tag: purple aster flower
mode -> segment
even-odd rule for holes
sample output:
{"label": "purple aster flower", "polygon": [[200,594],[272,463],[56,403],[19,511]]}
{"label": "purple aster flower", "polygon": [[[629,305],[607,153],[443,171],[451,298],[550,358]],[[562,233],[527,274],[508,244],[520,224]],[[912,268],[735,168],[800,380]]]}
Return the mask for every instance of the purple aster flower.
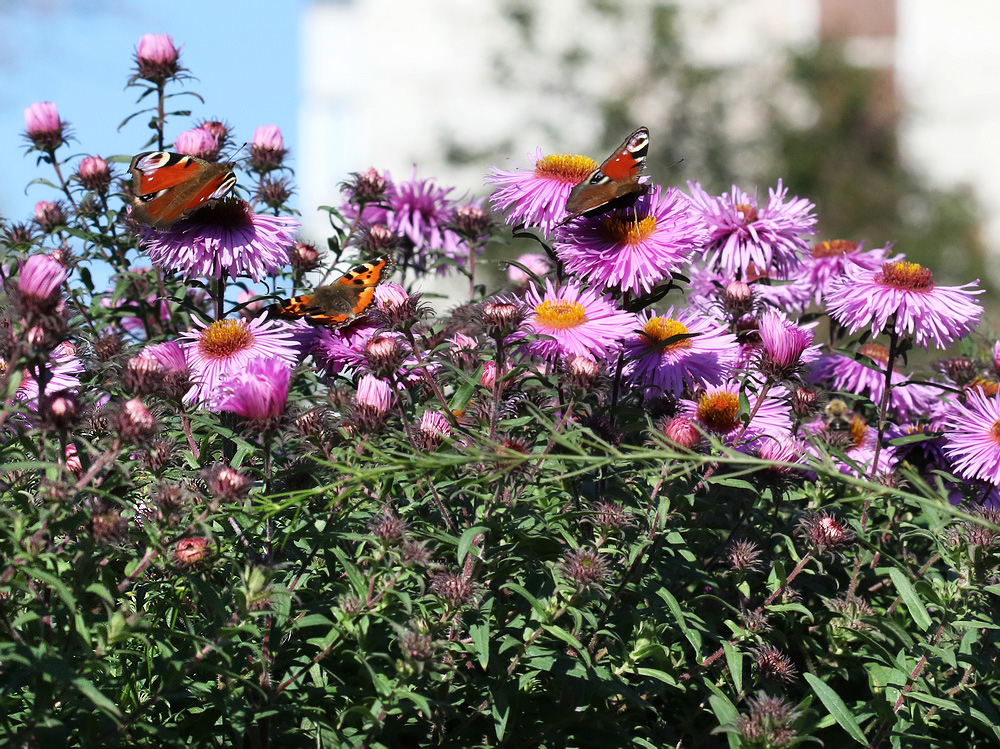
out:
{"label": "purple aster flower", "polygon": [[[833,390],[851,393],[859,397],[866,397],[877,405],[881,403],[885,385],[885,374],[874,369],[862,362],[840,354],[822,355],[813,365],[809,375],[809,381],[825,383]],[[907,421],[927,414],[937,400],[941,391],[929,385],[909,384],[906,376],[895,369],[891,375],[892,389],[890,396],[889,411],[899,419]],[[880,344],[868,343],[861,347],[860,352],[884,368],[888,365],[888,349]]]}
{"label": "purple aster flower", "polygon": [[677,189],[655,186],[628,208],[614,210],[594,218],[579,217],[556,231],[555,251],[564,264],[567,272],[603,286],[637,294],[650,291],[656,284],[678,272],[693,252],[700,251],[709,236],[700,214],[692,211],[688,197]]}
{"label": "purple aster flower", "polygon": [[186,278],[201,276],[215,278],[247,276],[258,282],[267,275],[280,270],[289,263],[289,254],[299,222],[292,218],[252,213],[248,202],[239,199],[227,198],[163,229],[144,226],[140,231],[140,243],[155,264],[180,273]]}
{"label": "purple aster flower", "polygon": [[761,274],[786,270],[807,250],[807,243],[801,235],[815,233],[816,217],[813,211],[815,207],[809,200],[796,197],[786,200],[787,190],[779,179],[777,188],[770,188],[768,201],[761,208],[756,199],[733,185],[730,193],[715,197],[711,196],[697,183],[688,183],[693,204],[702,214],[709,231],[709,266],[740,278],[745,276],[752,262]]}
{"label": "purple aster flower", "polygon": [[[419,270],[426,270],[436,265],[439,272],[445,273],[450,265],[467,260],[468,251],[460,236],[449,227],[454,224],[455,203],[448,197],[454,188],[439,186],[432,178],[418,179],[415,166],[410,180],[396,183],[386,173],[384,193],[379,204],[366,203],[361,217],[366,223],[387,225],[391,231],[408,239],[413,248],[413,257],[409,262]],[[344,215],[352,220],[357,214],[357,206],[349,202],[341,208]]]}
{"label": "purple aster flower", "polygon": [[381,418],[388,412],[392,402],[392,389],[389,383],[372,375],[364,375],[359,382],[355,398],[355,408],[361,411],[369,412],[371,416]]}
{"label": "purple aster flower", "polygon": [[[819,419],[803,425],[803,432],[814,437],[814,442],[806,445],[806,451],[818,461],[831,460],[841,473],[862,478],[873,476],[872,468],[878,436],[877,430],[868,425],[860,416],[855,415],[849,422],[849,428],[845,431],[831,432],[824,420]],[[879,452],[878,466],[873,475],[878,476],[890,474],[898,461],[898,455],[896,449],[889,445],[883,444]],[[838,449],[843,457],[830,455],[828,445]]]}
{"label": "purple aster flower", "polygon": [[570,282],[556,290],[547,279],[544,293],[533,286],[528,289],[525,300],[530,310],[524,326],[533,334],[547,337],[533,340],[526,346],[530,353],[543,359],[552,360],[579,354],[601,359],[620,349],[621,343],[637,326],[636,315],[617,309],[611,300],[594,290],[586,290],[574,282]]}
{"label": "purple aster flower", "polygon": [[753,444],[763,435],[778,438],[787,436],[791,429],[790,407],[788,403],[788,391],[782,386],[771,387],[758,407],[758,396],[755,392],[745,391],[751,412],[756,412],[746,428],[739,417],[741,385],[730,380],[722,385],[709,387],[694,401],[685,399],[680,402],[682,414],[697,420],[708,432],[718,435],[726,442],[731,442],[742,433],[740,444]]}
{"label": "purple aster flower", "polygon": [[[48,362],[43,365],[47,371],[47,380],[45,386],[45,395],[49,396],[64,390],[74,391],[80,387],[79,374],[84,371],[83,363],[76,355],[76,348],[71,342],[63,342],[56,347],[51,354]],[[15,399],[33,406],[39,394],[39,386],[34,376],[30,370],[26,369],[22,372],[22,378],[19,386],[15,394]],[[6,364],[0,358],[0,371],[6,368]]]}
{"label": "purple aster flower", "polygon": [[523,224],[540,228],[545,233],[550,233],[558,222],[566,216],[566,201],[573,187],[580,183],[599,165],[588,157],[560,154],[543,156],[540,147],[533,158],[533,169],[529,171],[521,169],[506,172],[493,166],[485,179],[486,184],[498,186],[490,197],[491,206],[499,212],[506,213],[505,222],[509,225]]}
{"label": "purple aster flower", "polygon": [[955,400],[945,422],[945,439],[944,452],[951,462],[956,473],[963,478],[971,480],[979,479],[995,485],[1000,484],[1000,393],[989,397],[978,389],[971,389],[966,403]]}
{"label": "purple aster flower", "polygon": [[168,341],[162,343],[146,346],[140,351],[139,356],[154,359],[167,373],[184,373],[188,371],[188,361],[183,348],[177,341]]}
{"label": "purple aster flower", "polygon": [[311,353],[316,364],[330,377],[335,376],[348,367],[358,365],[363,359],[364,346],[382,327],[370,322],[362,322],[335,330],[320,329],[311,349]]}
{"label": "purple aster flower", "polygon": [[191,373],[192,386],[185,397],[186,402],[211,403],[220,393],[220,386],[232,376],[245,369],[250,362],[260,359],[278,359],[290,367],[296,363],[297,353],[293,334],[285,323],[269,320],[265,316],[254,319],[224,319],[206,325],[196,320],[198,328],[182,333],[181,337],[187,340],[181,344]]}
{"label": "purple aster flower", "polygon": [[868,270],[876,270],[884,263],[891,247],[864,250],[863,243],[857,243],[846,240],[830,240],[816,243],[802,263],[814,303],[821,304],[837,281],[844,275],[846,266],[851,263],[856,264]]}
{"label": "purple aster flower", "polygon": [[236,413],[246,419],[263,424],[275,422],[284,412],[286,406],[291,372],[289,365],[280,359],[257,359],[248,363],[244,369],[236,372],[223,383],[215,405],[218,410]]}
{"label": "purple aster flower", "polygon": [[25,129],[25,136],[32,145],[28,150],[54,151],[66,142],[69,137],[68,125],[60,119],[56,105],[50,102],[35,102],[24,111]]}
{"label": "purple aster flower", "polygon": [[852,333],[868,326],[873,336],[886,331],[891,317],[894,322],[894,333],[900,336],[911,336],[916,344],[927,349],[932,341],[937,348],[944,348],[974,328],[982,312],[982,307],[973,298],[984,290],[967,290],[979,281],[957,287],[935,286],[930,270],[912,262],[896,261],[883,264],[879,270],[869,271],[857,265],[848,265],[842,278],[827,295],[828,314]]}
{"label": "purple aster flower", "polygon": [[[815,337],[813,331],[799,326],[775,310],[768,310],[759,318],[757,330],[760,341],[759,352],[759,364],[761,372],[776,380],[786,379],[794,374],[803,361],[803,356]],[[815,358],[815,352],[808,358]]]}
{"label": "purple aster flower", "polygon": [[[639,313],[637,324],[641,324],[641,331],[629,335],[624,344],[627,362],[624,372],[626,378],[635,385],[658,387],[662,393],[680,394],[686,386],[697,384],[708,385],[720,385],[730,372],[738,351],[736,338],[725,330],[722,325],[692,309],[675,312],[673,308],[660,315],[648,310]],[[692,336],[677,339],[671,343],[664,343],[672,338],[686,335]]]}

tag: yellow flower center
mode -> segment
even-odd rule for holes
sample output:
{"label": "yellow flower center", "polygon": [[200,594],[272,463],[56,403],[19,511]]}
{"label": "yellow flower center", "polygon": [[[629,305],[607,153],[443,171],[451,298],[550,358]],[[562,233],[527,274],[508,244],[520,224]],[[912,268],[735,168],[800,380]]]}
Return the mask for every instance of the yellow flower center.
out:
{"label": "yellow flower center", "polygon": [[585,306],[579,302],[562,299],[555,300],[546,300],[536,307],[534,311],[540,324],[551,329],[566,329],[576,327],[587,321]]}
{"label": "yellow flower center", "polygon": [[544,157],[537,162],[534,171],[537,178],[547,179],[575,185],[583,181],[599,164],[589,157],[567,154],[552,154]]}
{"label": "yellow flower center", "polygon": [[[675,336],[687,334],[689,330],[684,324],[672,318],[654,317],[643,326],[642,334],[653,346],[660,344]],[[662,346],[661,351],[691,348],[691,338],[683,338]]]}
{"label": "yellow flower center", "polygon": [[881,274],[875,279],[885,285],[906,291],[930,291],[933,287],[933,281],[932,272],[919,264],[905,261],[898,261],[883,264]]}
{"label": "yellow flower center", "polygon": [[698,401],[696,414],[699,421],[707,428],[715,432],[723,434],[730,432],[738,426],[736,417],[739,411],[739,399],[736,394],[725,391],[719,391],[703,394]]}
{"label": "yellow flower center", "polygon": [[214,322],[205,328],[198,343],[199,352],[207,358],[216,359],[225,359],[242,350],[251,346],[254,340],[254,336],[250,331],[246,322],[242,320],[226,319]]}
{"label": "yellow flower center", "polygon": [[621,215],[609,215],[602,220],[600,228],[601,233],[605,238],[620,244],[636,245],[648,238],[656,229],[657,222],[655,216],[649,215],[637,220],[635,216]]}
{"label": "yellow flower center", "polygon": [[735,208],[741,215],[742,220],[745,225],[752,223],[757,220],[758,216],[757,208],[755,206],[746,204],[736,204]]}
{"label": "yellow flower center", "polygon": [[857,249],[857,243],[847,240],[838,239],[820,242],[814,245],[811,251],[811,257],[818,258],[834,257],[846,254]]}

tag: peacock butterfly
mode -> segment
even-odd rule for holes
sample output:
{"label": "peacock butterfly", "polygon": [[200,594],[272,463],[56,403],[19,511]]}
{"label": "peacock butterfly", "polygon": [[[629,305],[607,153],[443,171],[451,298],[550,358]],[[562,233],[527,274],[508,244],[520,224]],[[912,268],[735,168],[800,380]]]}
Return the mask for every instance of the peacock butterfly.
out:
{"label": "peacock butterfly", "polygon": [[133,200],[131,206],[130,218],[158,229],[165,229],[196,211],[224,197],[237,184],[232,163],[212,163],[196,157],[163,151],[142,152],[133,157],[129,169],[132,179]]}
{"label": "peacock butterfly", "polygon": [[638,178],[645,163],[648,151],[649,131],[645,126],[636,130],[596,169],[572,189],[566,201],[566,210],[569,214],[559,223],[565,223],[582,215],[591,215],[627,204],[646,192],[646,186],[638,182]]}

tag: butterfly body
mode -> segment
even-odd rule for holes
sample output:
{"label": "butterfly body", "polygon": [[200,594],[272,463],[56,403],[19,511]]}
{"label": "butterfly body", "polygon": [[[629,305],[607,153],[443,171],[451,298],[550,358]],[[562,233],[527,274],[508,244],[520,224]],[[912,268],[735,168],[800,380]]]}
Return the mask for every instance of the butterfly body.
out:
{"label": "butterfly body", "polygon": [[619,148],[581,182],[574,187],[567,198],[566,207],[568,215],[559,223],[563,223],[583,215],[592,215],[629,204],[646,192],[646,186],[638,182],[638,178],[645,163],[648,151],[649,133],[647,128],[641,127],[628,136]]}
{"label": "butterfly body", "polygon": [[268,310],[272,317],[287,319],[304,319],[312,325],[336,328],[349,324],[367,311],[373,302],[376,286],[387,278],[392,264],[391,256],[382,256],[372,261],[357,266],[331,284],[318,287],[311,293],[298,296],[270,306]]}
{"label": "butterfly body", "polygon": [[196,157],[163,151],[142,152],[133,157],[129,169],[132,179],[133,202],[129,216],[136,221],[160,229],[168,228],[178,221],[224,197],[237,184],[232,164],[215,164]]}

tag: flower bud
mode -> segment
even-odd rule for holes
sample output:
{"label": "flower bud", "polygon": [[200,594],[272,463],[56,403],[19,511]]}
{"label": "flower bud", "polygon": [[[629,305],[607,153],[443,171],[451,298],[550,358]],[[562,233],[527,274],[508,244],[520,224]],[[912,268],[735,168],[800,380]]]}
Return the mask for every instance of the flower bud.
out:
{"label": "flower bud", "polygon": [[450,435],[451,425],[445,416],[437,411],[425,411],[421,417],[418,432],[423,441],[422,448],[428,451],[435,450]]}
{"label": "flower bud", "polygon": [[46,425],[58,430],[68,430],[79,421],[79,409],[76,395],[70,390],[63,390],[44,397],[40,411],[40,415]]}
{"label": "flower bud", "polygon": [[452,572],[444,572],[434,575],[430,587],[433,592],[445,601],[449,608],[454,611],[463,607],[473,599],[475,592],[475,587],[472,581],[465,575]]}
{"label": "flower bud", "polygon": [[359,204],[378,202],[384,197],[388,184],[387,179],[381,175],[374,168],[370,168],[360,173],[352,173],[353,181],[345,182],[343,186],[349,195],[349,199],[353,202]]}
{"label": "flower bud", "polygon": [[569,360],[565,367],[567,384],[572,388],[582,391],[590,391],[597,381],[601,373],[600,365],[588,356],[576,355]]}
{"label": "flower bud", "polygon": [[59,202],[43,201],[36,202],[34,209],[34,221],[43,232],[50,233],[60,227],[66,226],[66,216],[63,207]]}
{"label": "flower bud", "polygon": [[124,390],[133,395],[148,395],[158,392],[161,388],[166,371],[163,366],[152,357],[139,355],[131,358],[125,364],[122,380]]}
{"label": "flower bud", "polygon": [[210,547],[208,538],[200,536],[181,539],[177,543],[174,550],[174,559],[177,564],[182,567],[194,567],[207,560],[210,555]]}
{"label": "flower bud", "polygon": [[77,169],[77,177],[81,185],[86,189],[103,195],[110,185],[112,177],[109,165],[103,158],[96,156],[89,156],[82,159]]}
{"label": "flower bud", "polygon": [[696,427],[693,421],[685,416],[675,416],[667,421],[664,425],[662,430],[664,435],[668,441],[684,449],[694,449],[702,440],[702,435]]}
{"label": "flower bud", "polygon": [[362,228],[360,233],[359,246],[364,256],[378,256],[390,251],[399,244],[399,236],[388,227],[383,224],[376,224]]}
{"label": "flower bud", "polygon": [[248,476],[225,464],[216,464],[209,468],[204,470],[202,474],[210,493],[218,499],[229,502],[245,498],[253,484],[253,480]]}
{"label": "flower bud", "polygon": [[281,166],[287,152],[284,147],[283,137],[280,128],[276,125],[266,125],[255,128],[250,147],[250,164],[253,169],[259,172],[266,172]]}
{"label": "flower bud", "polygon": [[277,177],[265,176],[261,178],[256,191],[256,198],[272,209],[280,207],[287,203],[293,193],[293,191],[290,180],[285,177]]}
{"label": "flower bud", "polygon": [[457,207],[454,212],[453,225],[457,233],[470,242],[478,243],[488,238],[492,227],[492,222],[490,214],[480,206],[474,203]]}
{"label": "flower bud", "polygon": [[297,242],[292,248],[290,252],[290,263],[293,269],[300,272],[309,272],[319,267],[320,255],[319,251],[314,244],[306,242]]}
{"label": "flower bud", "polygon": [[498,341],[506,338],[519,329],[526,316],[526,311],[523,306],[504,300],[498,301],[488,301],[482,305],[479,316],[480,321],[486,334]]}
{"label": "flower bud", "polygon": [[135,59],[138,77],[156,83],[162,83],[176,75],[181,69],[178,61],[179,51],[168,34],[145,34],[140,39],[135,52]]}
{"label": "flower bud", "polygon": [[61,121],[55,104],[48,102],[36,102],[27,108],[24,113],[26,131],[25,135],[35,149],[48,152],[54,151],[66,142],[67,132],[67,125]]}
{"label": "flower bud", "polygon": [[202,127],[185,130],[178,134],[174,143],[174,150],[182,154],[192,156],[214,162],[218,157],[220,146],[219,139],[207,129]]}
{"label": "flower bud", "polygon": [[122,439],[127,442],[142,442],[151,437],[156,428],[156,419],[141,400],[137,398],[132,398],[121,406],[116,418],[116,430]]}

